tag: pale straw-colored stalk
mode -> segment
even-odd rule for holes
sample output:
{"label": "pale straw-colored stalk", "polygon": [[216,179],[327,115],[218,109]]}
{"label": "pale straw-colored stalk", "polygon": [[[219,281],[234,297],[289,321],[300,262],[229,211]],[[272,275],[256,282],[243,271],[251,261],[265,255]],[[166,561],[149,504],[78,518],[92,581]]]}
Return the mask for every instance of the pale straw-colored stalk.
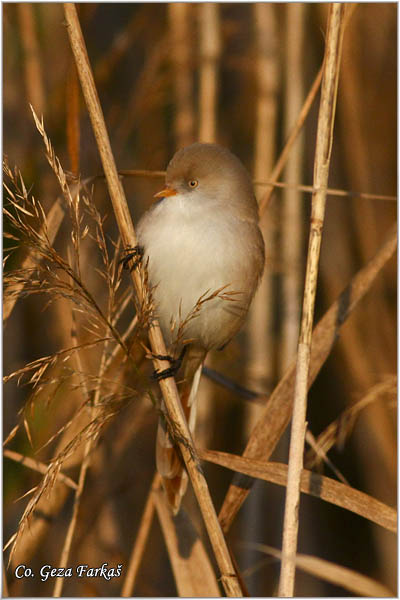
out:
{"label": "pale straw-colored stalk", "polygon": [[[217,134],[218,74],[218,68],[221,50],[221,40],[220,9],[217,3],[201,3],[196,6],[199,37],[199,77],[198,100],[198,141],[205,143],[215,143]],[[202,379],[201,386],[198,391],[197,398],[196,440],[197,444],[207,446],[210,441],[211,433],[209,422],[212,417],[214,405],[213,400],[213,387],[208,380]]]}
{"label": "pale straw-colored stalk", "polygon": [[[278,110],[279,71],[278,32],[278,8],[272,3],[255,3],[252,8],[252,25],[255,37],[256,54],[255,73],[257,95],[255,99],[256,119],[254,137],[254,180],[260,180],[267,178],[272,169],[276,148],[276,137]],[[249,387],[264,392],[269,390],[274,377],[276,346],[274,338],[274,322],[276,311],[274,288],[275,275],[270,265],[277,250],[277,205],[269,206],[268,217],[263,220],[260,225],[266,246],[266,268],[258,290],[249,311],[246,331],[247,335],[246,381]],[[240,526],[240,536],[245,538],[248,531],[264,531],[266,527],[265,512],[265,496],[260,488],[251,497],[244,508]],[[247,440],[259,416],[263,406],[253,403],[246,403],[244,409],[243,437]],[[242,561],[246,563],[252,560],[251,550],[242,548]],[[256,192],[256,196],[259,201],[263,190],[259,188]],[[256,593],[255,589],[251,589],[254,581],[248,580],[251,592]]]}
{"label": "pale straw-colored stalk", "polygon": [[[65,2],[64,7],[69,38],[74,55],[83,92],[99,151],[114,211],[124,247],[131,248],[137,245],[136,237],[122,185],[119,179],[95,84],[77,14],[75,4]],[[185,419],[174,379],[171,377],[160,381],[160,386],[169,417],[179,434],[179,446],[193,486],[221,575],[221,581],[228,596],[240,597],[242,593],[212,501],[204,475]],[[149,338],[152,350],[156,355],[166,355],[166,348],[158,322],[154,319],[149,328]],[[144,292],[141,276],[138,269],[131,269],[131,275],[138,298],[142,299]],[[157,369],[162,370],[169,367],[169,363],[164,360],[154,359],[154,364]]]}
{"label": "pale straw-colored stalk", "polygon": [[170,57],[172,69],[172,78],[174,89],[174,103],[175,107],[173,125],[174,123],[175,142],[178,148],[194,142],[194,129],[193,86],[193,71],[191,67],[191,50],[193,35],[192,37],[190,18],[192,7],[190,3],[180,2],[172,3],[168,4],[169,34],[170,32]]}
{"label": "pale straw-colored stalk", "polygon": [[199,18],[200,48],[200,67],[199,90],[199,127],[198,142],[216,142],[217,107],[218,69],[217,69],[220,52],[221,42],[220,37],[221,37],[219,17],[219,6],[215,3],[210,2],[198,4]]}
{"label": "pale straw-colored stalk", "polygon": [[297,542],[299,522],[298,517],[300,497],[300,480],[303,463],[304,442],[306,427],[307,396],[313,322],[319,259],[325,210],[326,192],[328,181],[337,93],[343,30],[344,4],[334,3],[330,8],[327,30],[326,46],[317,133],[314,167],[314,186],[317,190],[313,195],[307,264],[301,326],[298,348],[293,415],[292,419],[287,488],[286,492],[281,571],[279,590],[279,595],[283,597],[292,597],[294,593]]}
{"label": "pale straw-colored stalk", "polygon": [[[72,544],[78,520],[78,513],[80,508],[82,495],[91,458],[91,453],[95,445],[97,437],[91,437],[86,440],[83,454],[83,458],[80,469],[77,488],[75,491],[72,514],[68,527],[67,532],[62,549],[59,565],[60,568],[67,568]],[[99,383],[95,392],[92,405],[90,407],[90,417],[92,421],[98,415],[98,405],[100,397],[101,381],[104,374],[105,364],[108,347],[107,341],[103,347],[99,369]],[[90,394],[83,376],[84,371],[82,354],[78,351],[74,355],[82,395],[86,398],[86,402],[90,400]],[[53,594],[54,597],[60,597],[64,586],[64,578],[60,577],[56,579]],[[74,313],[73,316],[73,321],[75,325],[72,329],[72,337],[74,342],[78,345],[76,321]],[[68,248],[69,262],[72,265],[74,260],[78,263],[77,257],[72,257],[72,253]],[[77,265],[74,269],[78,270]]]}
{"label": "pale straw-colored stalk", "polygon": [[[286,188],[283,193],[282,230],[281,240],[283,269],[282,285],[283,299],[282,343],[279,355],[279,368],[280,376],[284,373],[295,355],[299,331],[301,282],[302,230],[302,195],[298,189]],[[301,3],[286,4],[286,17],[285,46],[287,50],[287,58],[285,68],[285,100],[284,111],[285,133],[289,133],[301,109],[303,96],[303,73],[304,53],[303,55],[305,5]],[[301,131],[293,147],[285,169],[285,180],[291,182],[301,182],[304,146],[304,135]]]}
{"label": "pale straw-colored stalk", "polygon": [[17,3],[20,31],[20,38],[22,43],[24,55],[25,81],[27,96],[30,103],[38,114],[43,114],[45,106],[45,95],[43,85],[43,76],[36,28],[34,11],[38,10],[40,6],[27,2]]}
{"label": "pale straw-colored stalk", "polygon": [[[253,6],[253,17],[257,52],[256,67],[256,80],[257,86],[254,173],[255,181],[267,178],[272,168],[276,148],[277,106],[278,78],[278,29],[276,8],[273,4],[258,3]],[[249,311],[248,338],[248,382],[251,387],[265,390],[266,386],[271,384],[273,377],[274,352],[273,325],[275,310],[273,299],[273,275],[269,263],[276,250],[276,226],[275,211],[271,210],[267,218],[262,220],[260,225],[266,245],[267,265],[260,287]],[[259,189],[258,199],[262,197]],[[249,423],[247,427],[252,427],[253,423]]]}

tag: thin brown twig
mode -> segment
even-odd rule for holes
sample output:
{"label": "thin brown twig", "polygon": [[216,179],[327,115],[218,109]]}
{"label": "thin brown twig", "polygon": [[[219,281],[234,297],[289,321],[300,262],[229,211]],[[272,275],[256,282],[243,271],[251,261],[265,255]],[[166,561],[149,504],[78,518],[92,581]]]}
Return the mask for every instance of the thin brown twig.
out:
{"label": "thin brown twig", "polygon": [[[326,188],[327,196],[350,197],[372,200],[386,201],[391,202],[397,202],[397,196],[391,195],[377,194],[330,188]],[[313,186],[293,183],[274,181],[276,182],[269,182],[255,181],[253,185],[268,186],[272,186],[287,189],[292,189],[311,193],[315,193],[316,190]]]}
{"label": "thin brown twig", "polygon": [[[89,114],[96,139],[114,210],[123,243],[126,248],[136,246],[136,237],[122,186],[119,179],[95,84],[78,18],[74,4],[64,3],[64,9],[68,32]],[[195,491],[221,574],[221,579],[228,596],[242,596],[241,590],[211,498],[205,478],[200,465],[182,408],[174,379],[169,378],[161,381],[160,385],[169,416],[179,432],[179,446]],[[159,324],[154,319],[149,328],[149,337],[153,353],[159,355],[167,355]],[[144,295],[143,283],[139,269],[133,269],[131,274],[138,298],[142,299]],[[168,366],[167,361],[154,359],[155,367],[162,370]]]}
{"label": "thin brown twig", "polygon": [[[80,470],[77,488],[75,492],[72,515],[64,542],[59,563],[59,568],[66,568],[76,527],[81,498],[85,483],[87,471],[90,461],[90,454],[94,444],[94,438],[89,438],[86,442],[84,450],[83,458]],[[81,384],[80,388],[86,398],[86,402],[90,400],[87,387],[86,382],[82,376],[83,369],[81,353],[77,351],[74,356],[77,366],[78,376],[80,380]],[[64,583],[64,577],[56,578],[53,594],[54,597],[60,597],[61,595]],[[78,346],[76,321],[74,313],[73,316],[74,327],[72,329],[72,341]],[[90,408],[90,416],[92,420],[95,415],[95,402]],[[72,253],[68,247],[68,253],[71,265],[72,263]],[[104,344],[103,349],[102,358],[104,355],[104,350],[106,346]],[[99,385],[96,391],[96,395],[98,396]],[[75,257],[76,261],[78,257]]]}
{"label": "thin brown twig", "polygon": [[[392,202],[397,202],[397,196],[381,194],[377,194],[332,188],[327,187],[327,196],[349,197]],[[302,184],[277,181],[264,181],[256,179],[252,182],[256,186],[279,187],[277,188],[290,189],[309,193],[312,194],[317,190],[311,185]],[[119,170],[118,174],[124,177],[143,177],[160,178],[165,177],[166,172],[161,170],[131,169]],[[83,183],[87,183],[96,178],[101,178],[105,175],[98,175],[86,179]]]}
{"label": "thin brown twig", "polygon": [[314,187],[318,189],[313,195],[309,243],[301,325],[298,349],[293,411],[289,455],[288,479],[286,495],[283,531],[281,573],[279,587],[279,595],[283,597],[292,597],[294,592],[297,544],[299,521],[300,482],[303,463],[304,443],[306,428],[306,417],[308,382],[311,353],[311,345],[319,259],[325,211],[326,198],[332,142],[342,43],[344,6],[335,2],[330,8],[327,30],[327,36],[317,133],[314,170]]}
{"label": "thin brown twig", "polygon": [[[42,474],[46,474],[48,467],[45,463],[42,462],[14,451],[7,449],[3,449],[3,456],[7,457],[16,462],[25,466]],[[74,480],[60,472],[57,475],[57,480],[63,483],[72,489],[76,490],[78,486]]]}
{"label": "thin brown twig", "polygon": [[[85,483],[87,471],[90,461],[90,454],[93,444],[93,438],[90,438],[86,443],[84,452],[84,456],[80,471],[78,483],[78,487],[75,493],[73,507],[73,511],[64,543],[59,564],[59,568],[65,568],[67,564],[73,538],[75,531],[80,503]],[[61,595],[64,582],[64,577],[60,577],[56,579],[53,593],[53,597],[60,597]]]}
{"label": "thin brown twig", "polygon": [[[315,78],[313,83],[303,105],[297,120],[277,161],[269,177],[270,182],[275,182],[282,172],[287,160],[293,145],[296,140],[298,135],[302,128],[317,94],[322,80],[322,76],[323,68],[321,67]],[[270,189],[265,193],[260,202],[259,208],[260,214],[262,217],[267,208],[274,190],[273,186],[271,185]]]}
{"label": "thin brown twig", "polygon": [[139,528],[135,535],[135,540],[129,560],[126,576],[123,585],[121,593],[121,597],[131,597],[133,593],[136,578],[148,538],[155,510],[154,499],[154,493],[160,486],[161,480],[160,476],[157,472],[152,481],[144,509],[143,511]]}
{"label": "thin brown twig", "polygon": [[[381,400],[386,397],[396,400],[397,383],[397,379],[396,375],[388,375],[380,382],[373,386],[362,399],[350,406],[336,419],[328,425],[315,441],[315,445],[306,457],[306,463],[308,468],[313,468],[320,460],[321,453],[325,454],[336,444],[339,448],[343,447],[346,438],[350,433],[363,410],[373,403]],[[395,456],[391,456],[392,460]]]}
{"label": "thin brown twig", "polygon": [[[355,594],[362,597],[393,597],[393,592],[387,587],[369,577],[343,566],[312,555],[298,554],[296,557],[296,566],[302,570],[333,584],[337,584]],[[255,543],[249,543],[250,547],[278,558],[282,558],[282,553],[275,548],[263,544]]]}

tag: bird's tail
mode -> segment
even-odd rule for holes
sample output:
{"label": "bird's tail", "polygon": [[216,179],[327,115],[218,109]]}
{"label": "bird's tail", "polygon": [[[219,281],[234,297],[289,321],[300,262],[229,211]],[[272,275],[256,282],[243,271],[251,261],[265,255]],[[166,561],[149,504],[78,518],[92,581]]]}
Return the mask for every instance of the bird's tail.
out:
{"label": "bird's tail", "polygon": [[[180,452],[167,430],[165,419],[160,417],[158,427],[156,445],[156,459],[157,469],[162,477],[162,482],[168,503],[174,515],[178,514],[182,498],[185,493],[187,485],[187,475]],[[178,385],[181,403],[192,435],[195,429],[197,406],[197,394],[202,368],[206,353],[200,349],[189,347],[182,362],[183,379]]]}

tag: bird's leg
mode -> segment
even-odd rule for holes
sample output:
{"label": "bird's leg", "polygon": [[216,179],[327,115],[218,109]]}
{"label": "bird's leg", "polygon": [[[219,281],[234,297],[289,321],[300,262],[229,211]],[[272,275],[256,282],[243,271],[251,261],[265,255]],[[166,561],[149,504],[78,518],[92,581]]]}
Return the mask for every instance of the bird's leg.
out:
{"label": "bird's leg", "polygon": [[183,346],[182,350],[178,358],[176,359],[169,355],[164,355],[152,354],[152,357],[161,360],[165,360],[169,361],[171,366],[168,368],[160,371],[156,369],[151,376],[153,380],[158,381],[162,380],[175,375],[178,371],[181,366],[184,357],[186,352],[187,346]]}
{"label": "bird's leg", "polygon": [[[127,246],[124,251],[126,254],[119,262],[123,264],[124,269],[130,268],[131,271],[137,267],[141,261],[144,254],[144,250],[142,246],[138,245],[132,248]],[[133,264],[129,268],[129,261],[133,259]]]}

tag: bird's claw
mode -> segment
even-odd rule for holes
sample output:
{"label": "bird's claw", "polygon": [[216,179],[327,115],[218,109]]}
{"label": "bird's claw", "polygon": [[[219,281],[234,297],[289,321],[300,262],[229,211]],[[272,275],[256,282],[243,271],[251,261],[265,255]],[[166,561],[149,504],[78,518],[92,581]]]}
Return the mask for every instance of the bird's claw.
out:
{"label": "bird's claw", "polygon": [[152,354],[152,357],[161,360],[165,360],[169,362],[171,366],[165,369],[161,370],[155,370],[151,376],[154,381],[160,381],[167,378],[175,376],[181,367],[182,361],[186,351],[186,346],[184,346],[178,358],[174,359],[171,355],[166,355]]}
{"label": "bird's claw", "polygon": [[[124,250],[126,254],[123,258],[121,258],[119,262],[122,263],[124,269],[129,268],[131,271],[137,267],[141,261],[144,254],[144,250],[142,246],[138,245],[133,248],[128,247]],[[129,267],[129,261],[133,260],[133,264]]]}

